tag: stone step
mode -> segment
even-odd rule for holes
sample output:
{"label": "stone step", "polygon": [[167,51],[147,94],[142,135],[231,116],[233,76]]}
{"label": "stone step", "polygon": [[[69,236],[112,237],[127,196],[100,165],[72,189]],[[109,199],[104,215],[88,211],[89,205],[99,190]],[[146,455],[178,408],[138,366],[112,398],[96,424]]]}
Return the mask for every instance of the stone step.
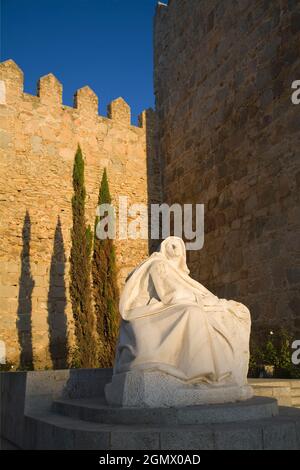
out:
{"label": "stone step", "polygon": [[111,450],[115,449],[158,450],[198,450],[221,449],[300,449],[300,410],[293,408],[280,408],[279,415],[272,418],[219,424],[158,426],[152,425],[113,425],[88,422],[50,412],[44,413],[32,413],[25,418],[25,438],[23,448],[36,450],[40,449],[77,450]]}
{"label": "stone step", "polygon": [[255,388],[258,387],[290,387],[290,381],[286,379],[269,379],[265,378],[261,379],[254,379],[250,378],[252,379],[248,379],[248,384]]}
{"label": "stone step", "polygon": [[290,381],[290,385],[292,389],[300,389],[300,380],[298,379],[294,380],[292,380]]}
{"label": "stone step", "polygon": [[63,399],[55,400],[52,407],[53,411],[62,415],[85,421],[107,424],[119,424],[164,425],[197,424],[208,424],[245,421],[267,418],[278,415],[278,409],[277,402],[274,398],[260,397],[253,397],[252,399],[242,402],[225,404],[211,405],[188,406],[179,408],[142,408],[116,407],[107,405],[103,399],[96,398],[84,399]]}

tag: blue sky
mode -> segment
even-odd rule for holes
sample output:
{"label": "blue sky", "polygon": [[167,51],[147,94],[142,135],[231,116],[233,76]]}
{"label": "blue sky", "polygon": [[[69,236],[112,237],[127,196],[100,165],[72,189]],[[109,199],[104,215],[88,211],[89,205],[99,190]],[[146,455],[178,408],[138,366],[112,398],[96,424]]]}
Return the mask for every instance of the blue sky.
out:
{"label": "blue sky", "polygon": [[39,77],[51,72],[62,82],[64,89],[63,100],[65,104],[72,105],[74,92],[83,86],[88,85],[98,94],[100,114],[106,115],[106,106],[112,100],[122,95],[132,108],[133,121],[136,122],[138,114],[144,109],[154,105],[153,88],[153,53],[152,40],[153,18],[157,0],[0,0],[1,10],[1,61],[11,58],[20,66],[25,75],[25,91],[36,95],[36,84]]}

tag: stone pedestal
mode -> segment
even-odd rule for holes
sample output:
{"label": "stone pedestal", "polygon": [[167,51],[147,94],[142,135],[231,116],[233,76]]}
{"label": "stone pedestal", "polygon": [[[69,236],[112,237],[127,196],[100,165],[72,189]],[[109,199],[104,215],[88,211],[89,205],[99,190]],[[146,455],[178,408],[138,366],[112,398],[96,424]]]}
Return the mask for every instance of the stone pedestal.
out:
{"label": "stone pedestal", "polygon": [[112,381],[111,371],[107,369],[98,369],[88,370],[73,369],[58,371],[4,372],[0,374],[1,396],[1,437],[21,449],[40,450],[52,449],[63,450],[95,450],[99,451],[128,450],[159,450],[163,451],[178,450],[220,450],[241,449],[261,450],[280,449],[291,450],[300,449],[300,410],[290,407],[278,408],[275,398],[255,397],[248,400],[233,403],[175,407],[129,407],[108,405],[104,397],[104,387]]}
{"label": "stone pedestal", "polygon": [[229,403],[246,400],[253,396],[252,388],[248,385],[241,386],[231,383],[224,383],[216,385],[201,383],[193,384],[185,382],[179,379],[159,371],[136,370],[114,375],[112,378],[112,382],[105,387],[105,394],[107,402],[111,405],[127,407],[153,408],[158,407],[178,407],[207,404]]}

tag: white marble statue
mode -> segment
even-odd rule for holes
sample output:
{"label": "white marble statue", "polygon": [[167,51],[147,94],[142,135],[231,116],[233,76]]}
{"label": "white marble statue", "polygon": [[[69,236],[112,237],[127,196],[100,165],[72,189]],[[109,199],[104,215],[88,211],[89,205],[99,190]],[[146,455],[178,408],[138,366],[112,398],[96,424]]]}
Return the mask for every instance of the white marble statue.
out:
{"label": "white marble statue", "polygon": [[181,238],[169,237],[161,245],[160,250],[152,255],[129,275],[120,301],[120,311],[122,319],[112,383],[106,386],[106,399],[111,404],[126,406],[183,406],[207,403],[221,403],[247,399],[252,396],[252,389],[247,384],[247,378],[249,355],[249,339],[251,323],[249,311],[243,304],[230,300],[220,299],[199,283],[191,278],[187,267],[185,247]]}

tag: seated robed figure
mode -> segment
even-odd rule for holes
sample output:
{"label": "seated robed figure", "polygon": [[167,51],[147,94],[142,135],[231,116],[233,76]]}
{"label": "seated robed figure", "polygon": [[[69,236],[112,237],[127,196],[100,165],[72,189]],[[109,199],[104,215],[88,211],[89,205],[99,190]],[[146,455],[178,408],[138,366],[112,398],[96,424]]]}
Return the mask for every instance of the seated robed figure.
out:
{"label": "seated robed figure", "polygon": [[251,323],[249,310],[241,303],[231,300],[220,299],[198,282],[190,278],[186,260],[186,252],[183,240],[177,237],[170,237],[163,241],[158,252],[154,253],[128,276],[120,302],[120,312],[122,319],[114,369],[114,374],[137,370],[157,370],[191,384],[203,384],[212,385],[233,384],[240,386],[246,385],[249,359],[249,340]]}

